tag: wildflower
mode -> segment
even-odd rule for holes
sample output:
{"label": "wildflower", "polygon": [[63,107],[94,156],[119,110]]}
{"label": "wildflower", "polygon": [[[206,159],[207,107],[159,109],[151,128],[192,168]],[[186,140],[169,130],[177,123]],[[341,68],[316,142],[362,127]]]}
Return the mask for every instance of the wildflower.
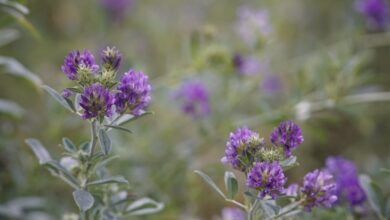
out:
{"label": "wildflower", "polygon": [[91,74],[95,74],[97,71],[99,67],[95,64],[95,60],[93,55],[87,50],[84,50],[82,54],[80,51],[72,51],[65,59],[63,64],[61,68],[62,70],[70,80],[77,80],[80,78],[79,75],[80,72],[85,72]]}
{"label": "wildflower", "polygon": [[245,220],[245,215],[240,209],[236,208],[224,208],[222,211],[222,220]]}
{"label": "wildflower", "polygon": [[101,121],[105,116],[109,117],[112,116],[112,106],[114,103],[114,96],[110,92],[110,91],[99,84],[94,84],[85,88],[81,96],[80,105],[84,110],[83,115],[82,114],[83,119],[88,119],[97,118]]}
{"label": "wildflower", "polygon": [[280,145],[284,147],[285,157],[289,158],[292,154],[292,150],[293,150],[304,141],[304,140],[300,127],[293,122],[291,121],[281,122],[280,125],[276,128],[275,128],[270,137],[271,142],[275,145],[278,146]]}
{"label": "wildflower", "polygon": [[187,82],[183,84],[176,93],[175,96],[182,104],[182,111],[186,114],[190,116],[195,119],[200,118],[206,116],[210,113],[209,98],[209,94],[206,88],[202,83],[193,81],[191,82]]}
{"label": "wildflower", "polygon": [[262,91],[265,95],[272,95],[281,91],[282,87],[281,79],[276,75],[272,74],[266,74],[263,79],[261,83],[260,82],[260,87]]}
{"label": "wildflower", "polygon": [[119,69],[122,59],[122,55],[119,50],[118,51],[115,47],[109,48],[111,47],[108,47],[102,51],[101,55],[103,66],[108,70],[112,70],[116,71]]}
{"label": "wildflower", "polygon": [[329,172],[325,170],[321,171],[317,169],[305,175],[303,187],[302,186],[301,191],[304,196],[304,211],[310,211],[314,207],[319,207],[330,208],[335,203],[337,199],[336,192],[336,185],[333,180],[333,176]]}
{"label": "wildflower", "polygon": [[259,190],[261,194],[260,196],[263,197],[269,194],[273,199],[278,194],[284,192],[284,186],[287,180],[279,163],[275,161],[274,163],[262,162],[256,163],[249,173],[247,179],[247,187],[252,188]]}
{"label": "wildflower", "polygon": [[246,75],[246,76],[250,75],[254,75],[259,73],[260,72],[264,69],[264,66],[257,58],[253,57],[245,57],[239,54],[235,54],[233,58],[233,63],[238,72],[242,75]]}
{"label": "wildflower", "polygon": [[357,4],[356,2],[358,12],[359,12],[364,16],[365,16],[367,24],[369,28],[370,29],[374,31],[380,31],[385,29],[388,22],[389,16],[389,6],[387,0],[357,0]]}
{"label": "wildflower", "polygon": [[123,75],[120,79],[117,89],[119,91],[116,95],[115,105],[117,113],[123,113],[127,111],[134,115],[138,115],[142,113],[142,111],[146,109],[150,103],[151,99],[151,86],[148,79],[148,76],[142,72],[138,72],[134,70],[130,70]]}

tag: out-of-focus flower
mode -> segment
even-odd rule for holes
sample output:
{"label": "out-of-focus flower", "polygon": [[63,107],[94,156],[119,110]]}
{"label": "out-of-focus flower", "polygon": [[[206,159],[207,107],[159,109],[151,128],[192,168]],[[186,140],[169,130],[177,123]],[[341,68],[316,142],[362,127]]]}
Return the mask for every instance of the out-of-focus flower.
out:
{"label": "out-of-focus flower", "polygon": [[277,195],[283,193],[285,184],[287,180],[279,163],[275,161],[274,163],[262,162],[256,163],[249,173],[247,179],[247,186],[250,188],[256,189],[260,191],[260,196],[263,197],[269,194],[273,199]]}
{"label": "out-of-focus flower", "polygon": [[271,33],[271,28],[268,17],[268,12],[264,10],[254,10],[250,8],[246,7],[242,7],[238,9],[238,17],[239,17],[237,25],[237,31],[240,36],[244,42],[248,47],[255,47],[261,37],[266,37]]}
{"label": "out-of-focus flower", "polygon": [[142,113],[149,105],[151,100],[151,86],[148,79],[148,76],[142,72],[138,72],[134,70],[130,70],[121,77],[117,88],[118,92],[115,97],[116,112],[121,113],[127,111],[134,115],[138,115]]}
{"label": "out-of-focus flower", "polygon": [[327,169],[335,176],[336,184],[336,191],[338,196],[340,200],[342,199],[346,201],[350,206],[354,207],[363,205],[366,200],[366,196],[362,188],[359,183],[357,170],[355,164],[351,161],[339,156],[335,157],[331,157],[327,158],[326,163]]}
{"label": "out-of-focus flower", "polygon": [[181,106],[183,112],[188,115],[195,119],[207,116],[210,112],[209,99],[209,94],[206,88],[202,83],[194,81],[189,81],[191,82],[186,82],[182,84],[180,88],[175,92],[175,97],[181,102],[182,108]]}
{"label": "out-of-focus flower", "polygon": [[312,104],[309,101],[303,100],[301,101],[295,105],[294,110],[295,108],[295,117],[299,120],[303,121],[309,119],[311,115]]}
{"label": "out-of-focus flower", "polygon": [[[260,139],[259,134],[251,130],[246,127],[242,127],[237,129],[234,133],[230,133],[229,138],[227,142],[225,152],[225,156],[221,160],[222,163],[229,164],[234,168],[239,170],[244,171],[248,168],[248,165],[251,166],[253,162],[253,158],[255,153],[260,151],[261,148],[263,148],[264,143],[262,139]],[[247,164],[242,162],[247,161]]]}
{"label": "out-of-focus flower", "polygon": [[246,75],[246,76],[250,75],[254,75],[259,73],[263,71],[264,69],[264,64],[261,63],[257,58],[253,57],[245,57],[239,54],[235,54],[233,58],[233,63],[237,71],[242,75]]}
{"label": "out-of-focus flower", "polygon": [[116,22],[119,22],[123,20],[127,12],[134,2],[134,0],[101,0],[101,3],[104,8],[107,12],[111,19]]}
{"label": "out-of-focus flower", "polygon": [[64,89],[62,93],[62,95],[64,98],[68,98],[73,94],[71,90],[68,89]]}
{"label": "out-of-focus flower", "polygon": [[370,30],[377,31],[385,30],[389,20],[389,5],[387,0],[357,0],[356,6],[358,11],[364,16],[365,16],[367,25]]}
{"label": "out-of-focus flower", "polygon": [[287,122],[283,122],[276,128],[274,130],[271,134],[270,139],[273,144],[277,146],[281,146],[280,145],[284,147],[285,156],[288,158],[292,155],[292,150],[293,150],[304,141],[304,140],[301,129],[298,125],[291,121],[285,121]]}
{"label": "out-of-focus flower", "polygon": [[272,74],[266,74],[261,82],[260,87],[262,91],[265,95],[272,95],[277,93],[281,91],[282,87],[281,79],[276,75]]}
{"label": "out-of-focus flower", "polygon": [[333,177],[328,171],[324,170],[319,170],[317,169],[305,175],[304,180],[303,186],[300,191],[303,193],[304,199],[304,211],[311,211],[312,207],[316,207],[331,208],[333,204],[337,201],[336,190],[336,185],[334,182]]}
{"label": "out-of-focus flower", "polygon": [[72,51],[65,59],[63,64],[61,68],[62,70],[70,80],[77,80],[79,71],[86,72],[92,74],[96,73],[99,67],[99,66],[95,64],[95,60],[94,56],[87,50],[84,50],[82,54],[80,51]]}
{"label": "out-of-focus flower", "polygon": [[297,197],[298,195],[298,191],[299,187],[298,184],[294,183],[292,184],[291,184],[284,190],[284,194],[288,196],[290,196]]}
{"label": "out-of-focus flower", "polygon": [[245,220],[245,216],[244,212],[237,208],[233,208],[227,207],[222,210],[222,220]]}
{"label": "out-of-focus flower", "polygon": [[119,50],[118,50],[114,47],[110,48],[110,47],[105,48],[107,49],[102,50],[101,55],[102,62],[104,67],[108,70],[112,70],[117,71],[119,68],[121,63],[122,57],[122,55]]}
{"label": "out-of-focus flower", "polygon": [[99,84],[93,84],[90,86],[85,88],[81,95],[81,99],[79,104],[84,110],[82,115],[83,119],[88,119],[97,118],[100,120],[104,118],[104,116],[111,117],[112,115],[112,106],[114,103],[114,96],[110,92],[110,91]]}

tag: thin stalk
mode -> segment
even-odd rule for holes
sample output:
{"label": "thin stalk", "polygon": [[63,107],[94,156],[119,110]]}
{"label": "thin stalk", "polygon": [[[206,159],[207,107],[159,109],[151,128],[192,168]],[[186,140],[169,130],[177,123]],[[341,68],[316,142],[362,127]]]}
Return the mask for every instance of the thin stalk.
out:
{"label": "thin stalk", "polygon": [[304,201],[305,200],[302,200],[300,201],[292,208],[284,212],[282,212],[274,216],[272,216],[266,219],[266,220],[270,220],[278,218],[283,216],[293,211],[295,211],[295,209],[301,205]]}
{"label": "thin stalk", "polygon": [[96,124],[96,120],[93,120],[91,123],[91,140],[90,145],[91,145],[89,154],[89,158],[91,158],[94,152],[94,149],[96,145],[97,139]]}

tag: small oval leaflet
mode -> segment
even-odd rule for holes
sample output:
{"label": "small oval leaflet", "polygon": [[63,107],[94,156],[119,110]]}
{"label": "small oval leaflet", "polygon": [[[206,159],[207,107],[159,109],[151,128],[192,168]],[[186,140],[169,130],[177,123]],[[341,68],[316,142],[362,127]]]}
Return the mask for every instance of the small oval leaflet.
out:
{"label": "small oval leaflet", "polygon": [[226,171],[224,177],[225,186],[227,191],[228,198],[233,199],[237,193],[238,189],[238,183],[235,176],[233,172]]}
{"label": "small oval leaflet", "polygon": [[77,205],[81,211],[85,211],[89,209],[93,206],[94,202],[94,199],[92,195],[88,192],[84,190],[77,190],[73,192],[73,197]]}
{"label": "small oval leaflet", "polygon": [[99,132],[99,140],[102,152],[106,155],[109,154],[112,148],[112,144],[110,139],[105,130],[104,129],[100,129]]}

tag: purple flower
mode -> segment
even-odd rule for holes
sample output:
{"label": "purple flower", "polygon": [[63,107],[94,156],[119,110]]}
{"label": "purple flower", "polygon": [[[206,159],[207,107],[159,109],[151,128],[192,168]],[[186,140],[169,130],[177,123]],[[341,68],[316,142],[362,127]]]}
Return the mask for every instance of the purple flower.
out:
{"label": "purple flower", "polygon": [[103,65],[106,69],[111,69],[115,71],[118,71],[122,61],[122,56],[121,52],[114,47],[110,48],[111,47],[107,47],[107,48],[103,50],[101,54]]}
{"label": "purple flower", "polygon": [[266,37],[271,33],[271,29],[268,18],[268,12],[264,10],[254,10],[250,8],[246,7],[241,7],[238,11],[238,15],[239,19],[237,25],[237,32],[244,42],[248,47],[255,47],[260,37]]}
{"label": "purple flower", "polygon": [[104,118],[104,115],[108,117],[112,116],[112,106],[114,103],[114,96],[110,92],[110,91],[99,84],[93,84],[90,86],[85,88],[81,96],[80,105],[84,110],[82,117],[84,119],[98,118],[100,120]]}
{"label": "purple flower", "polygon": [[138,115],[149,106],[151,99],[151,86],[148,79],[148,76],[142,72],[138,72],[134,70],[130,70],[121,77],[117,88],[119,92],[117,93],[115,98],[116,112],[121,113],[128,111],[134,115]]}
{"label": "purple flower", "polygon": [[191,81],[182,84],[178,91],[176,91],[175,96],[181,102],[182,106],[182,111],[193,118],[196,119],[206,116],[210,113],[209,100],[209,94],[205,86],[201,82]]}
{"label": "purple flower", "polygon": [[270,74],[266,74],[260,85],[260,87],[262,91],[265,95],[272,95],[281,91],[282,87],[282,84],[280,78],[276,75]]}
{"label": "purple flower", "polygon": [[[230,133],[228,141],[226,145],[225,156],[221,160],[222,163],[229,164],[234,168],[243,171],[247,169],[248,165],[251,166],[254,154],[262,148],[262,141],[259,137],[259,134],[251,130],[246,127],[242,127],[237,129],[234,133]],[[248,164],[243,163],[244,160],[248,160]]]}
{"label": "purple flower", "polygon": [[80,51],[72,51],[65,59],[63,64],[61,68],[62,70],[70,80],[77,80],[78,76],[78,71],[81,69],[86,70],[93,74],[97,72],[99,66],[95,64],[95,60],[93,55],[87,50],[84,50],[82,54]]}
{"label": "purple flower", "polygon": [[336,191],[339,198],[344,200],[348,202],[350,206],[354,207],[363,205],[366,200],[366,196],[364,191],[360,185],[358,178],[357,170],[355,164],[351,161],[347,160],[342,157],[338,156],[339,157],[329,157],[326,161],[326,165],[328,170],[335,176],[336,184]]}
{"label": "purple flower", "polygon": [[290,196],[297,197],[298,195],[298,191],[299,187],[298,184],[294,183],[290,185],[284,190],[284,194],[288,196]]}
{"label": "purple flower", "polygon": [[245,214],[240,209],[236,208],[232,208],[228,207],[230,208],[224,208],[222,211],[222,220],[245,220]]}
{"label": "purple flower", "polygon": [[238,72],[242,75],[246,75],[246,76],[250,75],[254,75],[259,73],[260,72],[264,69],[264,66],[257,58],[253,57],[245,57],[239,54],[235,54],[233,58],[233,63]]}
{"label": "purple flower", "polygon": [[71,90],[68,89],[64,89],[62,93],[62,95],[64,98],[68,98],[73,94]]}
{"label": "purple flower", "polygon": [[337,199],[336,192],[336,185],[333,180],[333,176],[329,172],[325,170],[321,171],[317,169],[305,175],[303,187],[300,189],[303,194],[305,199],[304,204],[304,211],[310,211],[314,207],[318,207],[331,208],[334,203],[335,203]]}
{"label": "purple flower", "polygon": [[119,22],[123,20],[128,10],[132,5],[134,1],[135,0],[101,0],[101,3],[104,8],[107,12],[110,17],[116,22]]}
{"label": "purple flower", "polygon": [[269,194],[273,199],[277,195],[283,193],[285,184],[287,180],[285,176],[281,167],[278,162],[274,161],[273,163],[263,162],[256,163],[249,173],[247,179],[247,186],[250,188],[256,189],[260,191],[260,196],[263,197]]}
{"label": "purple flower", "polygon": [[357,0],[357,9],[362,15],[366,17],[366,21],[368,26],[371,30],[378,31],[384,30],[385,29],[388,22],[389,16],[389,6],[387,0]]}
{"label": "purple flower", "polygon": [[270,137],[271,142],[275,145],[279,146],[280,145],[284,147],[285,157],[289,158],[292,154],[292,150],[293,150],[304,141],[304,140],[300,127],[293,122],[291,121],[281,122],[280,125],[276,128],[275,128]]}

